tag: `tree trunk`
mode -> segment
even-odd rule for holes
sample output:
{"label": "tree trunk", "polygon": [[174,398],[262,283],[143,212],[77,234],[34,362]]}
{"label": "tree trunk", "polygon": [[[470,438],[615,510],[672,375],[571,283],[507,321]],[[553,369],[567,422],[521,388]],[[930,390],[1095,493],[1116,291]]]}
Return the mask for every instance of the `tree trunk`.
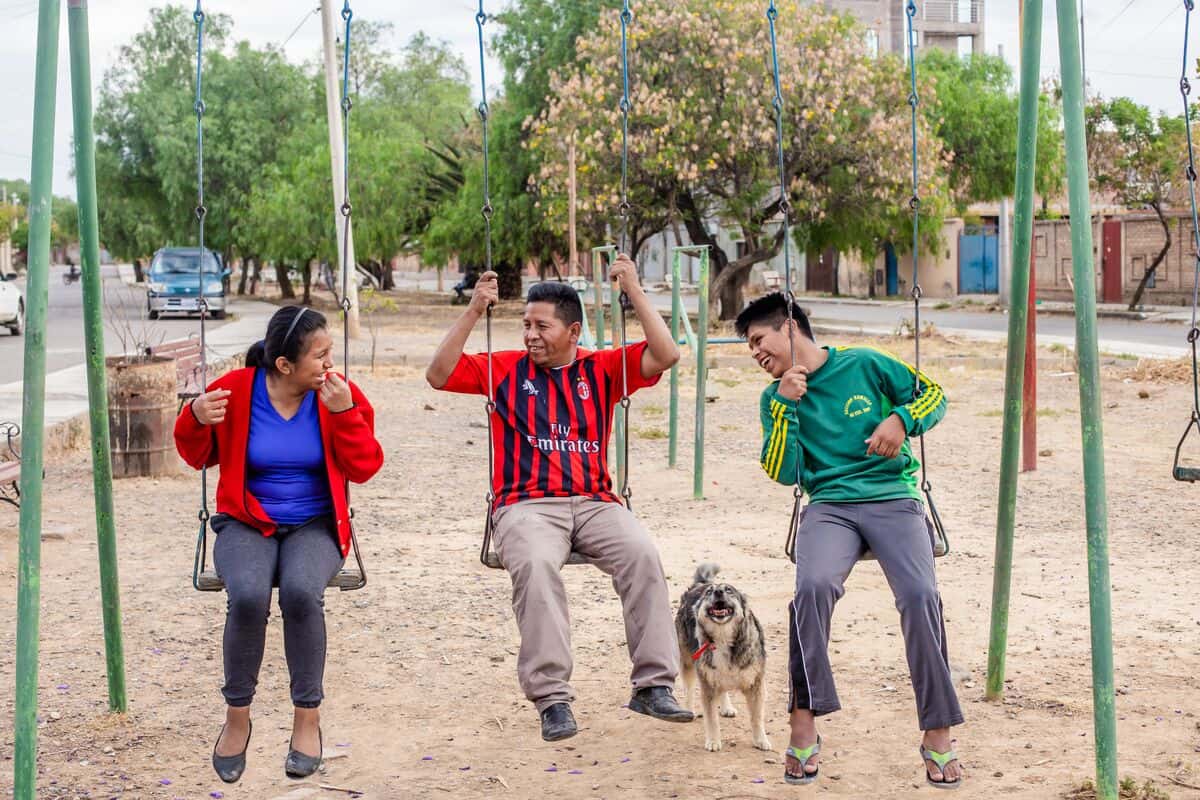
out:
{"label": "tree trunk", "polygon": [[262,264],[261,259],[255,256],[249,292],[252,296],[256,295],[258,286],[261,279],[261,272]]}
{"label": "tree trunk", "polygon": [[243,296],[246,292],[249,275],[251,256],[245,256],[242,260],[239,281],[237,291],[237,296]]}
{"label": "tree trunk", "polygon": [[133,261],[133,267],[135,274],[135,281],[138,283],[144,283],[145,281],[143,266],[141,259],[135,258]]}
{"label": "tree trunk", "polygon": [[381,263],[381,289],[384,291],[389,291],[395,288],[394,276],[392,266],[392,261],[389,257]]}
{"label": "tree trunk", "polygon": [[311,297],[312,267],[313,259],[305,259],[302,270],[303,290],[302,303],[307,306],[311,301]]}
{"label": "tree trunk", "polygon": [[497,273],[499,294],[502,299],[516,299],[522,296],[522,282],[521,278],[522,266],[520,262],[501,261],[494,263],[493,268]]}
{"label": "tree trunk", "polygon": [[1132,312],[1139,306],[1144,292],[1149,282],[1154,276],[1157,268],[1164,260],[1172,244],[1172,239],[1168,223],[1159,204],[1154,203],[1150,205],[1155,212],[1164,231],[1165,243],[1151,265],[1147,268],[1134,293],[1128,308]]}
{"label": "tree trunk", "polygon": [[280,288],[281,296],[284,299],[295,299],[295,294],[288,273],[288,265],[281,261],[276,261],[274,266],[276,274],[277,282]]}

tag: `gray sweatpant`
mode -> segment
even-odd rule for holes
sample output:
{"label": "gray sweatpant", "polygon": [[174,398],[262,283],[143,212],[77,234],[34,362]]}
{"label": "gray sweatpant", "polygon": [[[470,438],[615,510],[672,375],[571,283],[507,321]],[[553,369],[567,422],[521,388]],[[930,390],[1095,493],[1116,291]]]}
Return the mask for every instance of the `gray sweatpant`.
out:
{"label": "gray sweatpant", "polygon": [[575,694],[569,683],[573,665],[567,599],[560,571],[574,548],[610,577],[622,604],[627,645],[633,664],[631,680],[634,689],[674,685],[679,669],[679,654],[664,571],[652,538],[634,515],[622,505],[582,497],[528,499],[499,509],[493,514],[496,553],[511,576],[513,587],[512,603],[521,638],[517,669],[519,682],[525,694],[540,711],[556,703],[573,701]]}
{"label": "gray sweatpant", "polygon": [[914,498],[864,503],[815,503],[805,507],[796,538],[796,595],[790,606],[790,687],[789,710],[809,709],[819,716],[841,709],[827,653],[833,607],[844,593],[844,583],[862,553],[869,548],[877,558],[894,595],[901,622],[909,669],[916,699],[920,729],[927,730],[962,724],[963,720],[949,668],[941,600],[936,581],[932,551],[932,536],[922,503]]}
{"label": "gray sweatpant", "polygon": [[262,533],[225,514],[214,515],[210,525],[217,534],[213,550],[214,565],[226,585],[227,613],[223,639],[225,682],[222,691],[228,705],[240,708],[252,704],[264,651],[273,583],[279,586],[279,604],[283,620],[284,645],[293,705],[304,708],[318,708],[323,698],[323,677],[326,655],[326,634],[323,603],[325,587],[344,562],[336,540],[333,517],[317,517],[299,526],[280,526],[276,533],[266,538]]}

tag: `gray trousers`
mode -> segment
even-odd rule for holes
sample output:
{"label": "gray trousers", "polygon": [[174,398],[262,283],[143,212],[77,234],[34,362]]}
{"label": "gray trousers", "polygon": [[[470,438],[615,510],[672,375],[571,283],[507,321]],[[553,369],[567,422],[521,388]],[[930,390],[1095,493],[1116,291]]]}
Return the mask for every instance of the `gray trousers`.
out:
{"label": "gray trousers", "polygon": [[806,506],[798,529],[796,545],[796,593],[790,608],[790,687],[789,710],[809,709],[819,716],[841,709],[828,656],[830,624],[834,606],[844,593],[844,583],[862,553],[869,548],[877,558],[895,597],[922,731],[961,724],[963,719],[949,668],[941,599],[937,586],[932,553],[932,535],[921,501],[908,499],[862,503],[817,503]]}
{"label": "gray trousers", "polygon": [[273,584],[279,586],[279,604],[283,620],[284,646],[290,677],[291,700],[296,707],[318,708],[323,698],[323,677],[326,655],[326,634],[323,603],[325,587],[344,562],[337,543],[332,516],[318,517],[298,526],[282,526],[270,537],[225,514],[214,515],[210,523],[217,536],[212,550],[216,570],[226,585],[227,615],[223,638],[225,682],[222,691],[228,705],[238,707],[251,705],[263,657]]}
{"label": "gray trousers", "polygon": [[619,504],[576,497],[524,500],[497,510],[494,515],[496,553],[512,578],[512,603],[521,638],[518,660],[518,680],[527,698],[541,711],[558,702],[571,702],[575,696],[569,682],[573,667],[567,599],[560,571],[574,548],[610,577],[622,604],[627,645],[633,664],[631,680],[634,689],[663,686],[673,687],[679,670],[679,655],[666,580],[657,549],[645,528],[629,510]]}

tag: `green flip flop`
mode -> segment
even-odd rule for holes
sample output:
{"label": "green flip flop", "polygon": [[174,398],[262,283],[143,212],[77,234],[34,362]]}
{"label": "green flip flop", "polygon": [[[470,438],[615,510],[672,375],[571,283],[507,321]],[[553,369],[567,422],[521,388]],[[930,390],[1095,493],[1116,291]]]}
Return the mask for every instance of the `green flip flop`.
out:
{"label": "green flip flop", "polygon": [[821,739],[818,735],[817,742],[806,748],[788,747],[785,754],[797,760],[802,772],[802,776],[796,776],[787,772],[785,767],[785,782],[793,785],[805,785],[815,782],[819,775],[819,765],[816,771],[809,773],[803,771],[811,757],[820,753]]}
{"label": "green flip flop", "polygon": [[[943,789],[958,789],[962,783],[962,776],[952,781],[945,780],[944,772],[946,765],[952,761],[958,760],[958,756],[953,749],[945,753],[941,753],[928,748],[922,744],[918,747],[923,760],[923,768],[925,772],[927,783],[936,788]],[[936,764],[939,770],[943,772],[943,780],[933,780],[925,763],[926,759]]]}

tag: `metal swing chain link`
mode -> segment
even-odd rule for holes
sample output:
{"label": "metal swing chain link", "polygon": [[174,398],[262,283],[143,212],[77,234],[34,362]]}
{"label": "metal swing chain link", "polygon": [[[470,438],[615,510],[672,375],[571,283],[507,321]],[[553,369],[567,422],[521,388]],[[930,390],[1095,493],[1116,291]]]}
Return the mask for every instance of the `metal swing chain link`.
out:
{"label": "metal swing chain link", "polygon": [[[196,116],[197,136],[197,204],[194,211],[198,224],[199,267],[197,307],[200,315],[200,394],[207,393],[207,365],[206,324],[208,306],[204,290],[205,240],[205,224],[207,213],[204,196],[203,143],[203,117],[206,109],[202,97],[202,78],[203,44],[205,14],[201,6],[201,0],[197,0],[193,18],[196,25],[196,70],[194,111]],[[198,517],[203,527],[210,516],[207,500],[207,465],[201,468],[201,506]]]}
{"label": "metal swing chain link", "polygon": [[[628,45],[628,29],[633,17],[628,0],[624,0],[620,15],[621,31],[621,59],[623,92],[619,105],[622,118],[621,173],[621,196],[618,212],[621,219],[621,252],[630,253],[629,221],[631,206],[628,199],[628,148],[629,114],[631,107],[629,88]],[[631,403],[628,387],[628,366],[625,350],[627,345],[626,312],[630,304],[626,293],[622,291],[618,302],[621,356],[622,395],[620,401],[622,412],[622,456],[619,492],[628,509],[632,510],[632,491],[629,485],[629,412]]]}
{"label": "metal swing chain link", "polygon": [[1193,223],[1193,243],[1195,254],[1193,295],[1191,322],[1187,340],[1191,348],[1193,373],[1193,403],[1192,416],[1193,424],[1200,426],[1200,355],[1198,351],[1198,342],[1200,335],[1197,316],[1200,305],[1200,216],[1197,209],[1196,187],[1197,173],[1191,123],[1191,107],[1189,99],[1191,88],[1187,75],[1188,67],[1188,47],[1191,16],[1195,6],[1194,0],[1184,0],[1185,22],[1183,29],[1183,45],[1179,86],[1183,103],[1187,148],[1187,162],[1185,169],[1188,184]]}
{"label": "metal swing chain link", "polygon": [[[779,66],[776,25],[778,13],[774,0],[770,0],[766,14],[769,24],[774,91],[772,102],[776,122],[779,195],[779,210],[782,218],[785,296],[789,320],[794,320],[797,303],[793,289],[790,249],[790,217],[792,210],[786,176],[783,117],[784,105]],[[801,459],[797,458],[795,480],[793,492],[795,505],[785,548],[788,558],[794,560],[794,544],[799,514],[799,508],[803,490],[801,484],[803,466]],[[791,367],[796,366],[795,342],[789,330],[789,348]]]}
{"label": "metal swing chain link", "polygon": [[[475,20],[477,26],[481,89],[481,99],[477,109],[482,128],[483,178],[483,201],[481,213],[485,223],[485,271],[492,271],[492,236],[491,223],[494,211],[490,198],[490,176],[488,127],[489,115],[485,60],[484,26],[488,19],[484,9],[484,2],[480,0]],[[488,455],[488,473],[487,496],[488,516],[489,522],[496,497],[494,486],[495,459],[493,449],[493,416],[496,411],[493,363],[493,336],[492,331],[493,309],[490,303],[486,310],[486,340],[488,395],[485,406],[487,422],[488,441],[486,448]]]}
{"label": "metal swing chain link", "polygon": [[[345,0],[341,14],[344,25],[342,93],[340,104],[342,113],[343,159],[343,201],[339,209],[343,219],[343,239],[341,272],[342,282],[341,304],[343,328],[343,371],[348,386],[350,381],[350,348],[349,317],[352,307],[348,296],[351,266],[349,257],[352,208],[350,200],[350,160],[349,153],[350,131],[350,113],[353,103],[349,93],[351,42],[351,24],[353,15],[349,0]],[[346,478],[344,486],[348,515],[352,520],[354,514],[350,499],[350,481]]]}
{"label": "metal swing chain link", "polygon": [[[918,118],[919,96],[917,90],[914,19],[917,9],[914,0],[908,0],[906,8],[910,85],[908,100],[911,114],[912,164],[912,192],[908,204],[913,213],[912,270],[913,277],[911,293],[914,305],[914,365],[915,369],[913,393],[914,402],[921,394],[921,370],[920,341],[921,335],[920,304],[922,289],[919,280],[919,231],[920,215],[918,141]],[[918,436],[922,477],[921,489],[927,496],[933,487],[928,477],[924,433]]]}

